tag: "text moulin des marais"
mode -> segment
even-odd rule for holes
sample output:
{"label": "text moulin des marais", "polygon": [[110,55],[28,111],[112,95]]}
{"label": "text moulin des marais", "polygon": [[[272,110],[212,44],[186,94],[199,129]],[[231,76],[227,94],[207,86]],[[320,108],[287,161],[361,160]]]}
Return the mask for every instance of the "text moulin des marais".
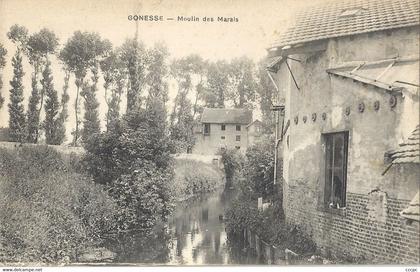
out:
{"label": "text moulin des marais", "polygon": [[156,22],[161,21],[168,21],[189,22],[223,22],[227,23],[234,22],[239,22],[239,18],[237,17],[223,17],[225,16],[212,17],[202,16],[204,17],[190,16],[183,16],[169,17],[165,17],[161,15],[129,15],[127,20],[134,21]]}

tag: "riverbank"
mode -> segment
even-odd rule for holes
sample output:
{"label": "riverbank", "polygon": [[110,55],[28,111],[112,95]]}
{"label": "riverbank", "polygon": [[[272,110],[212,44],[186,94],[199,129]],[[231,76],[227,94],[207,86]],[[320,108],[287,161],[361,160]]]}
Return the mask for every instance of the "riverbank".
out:
{"label": "riverbank", "polygon": [[25,146],[15,149],[0,148],[0,215],[0,262],[5,263],[16,263],[14,262],[57,264],[77,261],[81,253],[93,247],[100,247],[104,239],[104,235],[116,227],[114,217],[119,212],[114,200],[109,196],[101,185],[95,183],[82,171],[78,160],[64,159],[62,155],[55,150],[47,146]]}

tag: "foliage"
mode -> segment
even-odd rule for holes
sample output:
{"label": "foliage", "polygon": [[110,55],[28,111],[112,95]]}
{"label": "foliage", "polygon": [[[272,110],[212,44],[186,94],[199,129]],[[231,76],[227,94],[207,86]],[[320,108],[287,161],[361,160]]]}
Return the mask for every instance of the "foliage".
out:
{"label": "foliage", "polygon": [[40,125],[40,117],[45,93],[43,87],[39,92],[38,87],[38,75],[45,65],[48,65],[48,54],[54,54],[58,45],[58,39],[53,32],[45,28],[44,28],[30,36],[26,42],[24,53],[28,56],[30,64],[32,65],[34,70],[32,74],[32,91],[29,100],[27,115],[27,140],[31,143],[37,143],[38,141]]}
{"label": "foliage", "polygon": [[175,175],[172,189],[176,198],[183,200],[196,195],[212,192],[224,184],[223,176],[220,170],[214,165],[190,159],[179,159],[175,159]]}
{"label": "foliage", "polygon": [[28,30],[24,27],[16,24],[12,26],[11,25],[9,32],[7,33],[7,37],[17,46],[18,50],[25,50],[28,39]]}
{"label": "foliage", "polygon": [[32,143],[37,143],[38,138],[39,134],[39,125],[40,117],[38,114],[38,110],[40,99],[41,99],[40,94],[38,90],[37,83],[37,78],[33,74],[32,79],[32,91],[29,100],[27,114],[27,142]]}
{"label": "foliage", "polygon": [[239,177],[243,167],[244,159],[242,155],[238,150],[234,149],[222,149],[219,153],[222,157],[222,161],[224,168],[227,186],[231,186],[234,180],[235,176]]}
{"label": "foliage", "polygon": [[37,33],[32,34],[28,39],[27,44],[26,44],[29,57],[31,64],[35,64],[35,67],[40,61],[46,62],[45,57],[49,54],[55,54],[56,50],[58,46],[58,39],[55,34],[55,33],[50,30],[43,28]]}
{"label": "foliage", "polygon": [[277,92],[273,83],[269,77],[267,73],[266,66],[266,60],[264,59],[258,63],[258,82],[256,90],[258,94],[259,100],[258,98],[259,105],[262,115],[262,120],[261,120],[264,125],[266,132],[271,133],[275,130],[275,124],[274,115],[271,110],[271,106],[277,102],[277,103],[280,101],[276,101]]}
{"label": "foliage", "polygon": [[[76,80],[75,82],[76,86],[75,113],[75,122],[76,124],[74,133],[73,144],[78,145],[80,131],[79,124],[80,124],[79,117],[79,92],[81,87],[86,87],[83,83],[89,68],[97,69],[98,62],[110,51],[111,45],[108,40],[102,40],[99,34],[86,32],[76,31],[73,35],[67,42],[64,47],[60,52],[59,57],[65,65],[69,72],[74,73]],[[94,102],[88,99],[89,103],[87,104],[94,106]],[[88,92],[91,97],[93,97],[92,92]],[[91,131],[89,127],[88,129],[89,133]]]}
{"label": "foliage", "polygon": [[87,83],[89,82],[84,82],[82,86],[82,90],[81,95],[84,99],[84,117],[82,135],[82,139],[84,143],[91,137],[95,134],[100,133],[100,125],[98,109],[99,108],[99,104],[96,97],[97,85],[99,77],[98,74],[98,67],[96,66],[91,68],[92,74],[92,84]]}
{"label": "foliage", "polygon": [[172,208],[171,204],[172,193],[169,187],[173,174],[169,152],[169,140],[166,129],[166,113],[164,104],[159,98],[152,98],[145,109],[135,110],[130,111],[109,130],[103,133],[94,135],[86,143],[85,147],[87,152],[83,161],[86,169],[94,177],[96,182],[106,184],[110,195],[115,198],[121,211],[117,221],[119,230],[136,229],[134,228],[147,229],[155,225],[158,221],[165,220]]}
{"label": "foliage", "polygon": [[68,70],[65,70],[65,74],[64,81],[63,90],[60,103],[61,109],[61,110],[58,117],[57,123],[56,140],[56,144],[61,144],[65,141],[66,137],[66,128],[65,124],[67,120],[68,116],[68,111],[67,106],[69,99],[68,89],[69,85],[70,74]]}
{"label": "foliage", "polygon": [[254,229],[252,230],[258,229],[263,218],[262,213],[259,212],[257,208],[257,202],[248,200],[250,199],[241,198],[232,201],[231,205],[226,212],[226,229],[227,233],[231,236],[238,237],[242,234],[244,229],[247,228]]}
{"label": "foliage", "polygon": [[[175,98],[173,110],[170,119],[170,130],[171,138],[176,148],[174,151],[178,153],[186,152],[190,154],[195,143],[195,138],[193,132],[196,114],[198,110],[198,100],[203,90],[204,75],[205,71],[204,66],[204,62],[198,55],[189,55],[189,56],[179,59],[174,60],[171,65],[171,74],[173,78],[177,80],[178,92]],[[193,105],[189,98],[191,90],[195,90],[195,101]]]}
{"label": "foliage", "polygon": [[207,83],[204,94],[205,106],[208,107],[212,107],[221,108],[225,107],[225,102],[226,98],[225,91],[227,89],[229,82],[228,74],[229,68],[229,64],[225,61],[218,61],[213,63],[210,63],[207,72]]}
{"label": "foliage", "polygon": [[147,55],[148,57],[147,61],[148,65],[147,74],[145,79],[148,86],[148,98],[160,98],[165,104],[168,100],[168,84],[167,80],[168,72],[168,68],[166,63],[169,56],[168,49],[165,44],[161,43],[156,43],[153,48],[147,51]]}
{"label": "foliage", "polygon": [[266,137],[266,138],[249,147],[247,150],[244,171],[245,178],[240,186],[241,191],[245,194],[248,193],[256,197],[262,197],[265,199],[269,198],[273,196],[279,197],[273,193],[275,188],[273,183],[274,179],[274,149],[275,141],[274,137]]}
{"label": "foliage", "polygon": [[[100,61],[100,67],[103,74],[104,80],[105,100],[108,108],[106,115],[106,126],[108,131],[118,119],[120,110],[121,97],[124,90],[123,90],[126,84],[126,69],[125,65],[122,60],[118,50],[114,51],[111,51],[107,57]],[[108,90],[112,91],[111,92],[111,98],[108,97]]]}
{"label": "foliage", "polygon": [[169,186],[173,176],[172,169],[166,169],[158,168],[153,162],[137,160],[130,168],[129,174],[123,174],[112,183],[108,185],[109,193],[116,201],[120,210],[117,220],[117,225],[120,230],[135,229],[149,229],[156,225],[157,222],[165,220],[172,210],[171,192]]}
{"label": "foliage", "polygon": [[243,230],[247,228],[251,230],[267,243],[275,245],[282,250],[287,248],[301,255],[310,256],[316,251],[316,245],[308,235],[297,226],[290,225],[286,224],[283,216],[283,212],[279,200],[274,201],[271,206],[262,211],[257,209],[257,201],[250,199],[242,194],[238,199],[234,200],[231,206],[226,213],[226,230],[228,234],[228,239],[241,239],[243,234]]}
{"label": "foliage", "polygon": [[43,125],[44,131],[45,129],[46,144],[57,145],[61,144],[61,141],[58,130],[59,130],[59,112],[60,104],[58,100],[57,92],[54,88],[53,84],[53,80],[49,62],[48,61],[43,72],[43,78],[41,81],[43,91],[46,96],[45,111],[45,119]]}
{"label": "foliage", "polygon": [[73,171],[71,165],[64,161],[58,153],[48,146],[24,147],[11,151],[0,149],[0,167],[2,174],[0,178],[0,240],[2,251],[0,255],[0,262],[40,262],[55,263],[65,261],[77,261],[77,254],[86,248],[101,244],[106,233],[115,228],[114,217],[118,211],[114,202],[99,185],[94,184],[90,179]]}
{"label": "foliage", "polygon": [[141,97],[140,97],[142,89],[141,82],[145,81],[144,80],[145,74],[145,49],[144,44],[140,42],[136,39],[127,39],[120,49],[121,58],[126,67],[128,71],[129,85],[127,92],[127,107],[126,111],[127,113],[133,110],[138,110],[141,105]]}
{"label": "foliage", "polygon": [[[0,72],[2,71],[6,64],[6,62],[5,57],[7,53],[7,51],[4,47],[3,44],[0,43]],[[0,110],[2,107],[4,102],[4,98],[1,93],[1,90],[3,86],[3,83],[2,78],[0,73]]]}
{"label": "foliage", "polygon": [[25,117],[23,103],[23,88],[22,79],[24,74],[22,64],[22,59],[21,54],[19,49],[16,53],[12,59],[13,71],[13,78],[10,82],[11,87],[10,92],[9,114],[9,129],[10,137],[11,141],[19,142],[23,142],[25,139]]}
{"label": "foliage", "polygon": [[94,136],[86,143],[85,147],[87,151],[84,161],[88,170],[98,183],[110,183],[122,175],[126,174],[130,174],[132,164],[139,160],[150,161],[155,163],[158,168],[166,169],[170,164],[171,160],[169,154],[169,137],[166,135],[164,105],[157,103],[152,107],[135,112],[134,111],[124,116],[122,120],[117,121],[113,129],[103,133]]}
{"label": "foliage", "polygon": [[227,91],[226,96],[227,99],[232,101],[236,109],[237,108],[253,108],[252,104],[255,100],[256,81],[256,77],[254,63],[252,60],[247,57],[243,57],[239,58],[236,58],[232,60],[229,66],[228,76],[229,82]]}

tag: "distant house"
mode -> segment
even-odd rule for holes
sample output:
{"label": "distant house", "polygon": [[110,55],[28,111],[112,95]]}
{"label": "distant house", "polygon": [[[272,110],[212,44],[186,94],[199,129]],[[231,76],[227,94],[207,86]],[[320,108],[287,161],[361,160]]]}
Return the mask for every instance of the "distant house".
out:
{"label": "distant house", "polygon": [[196,143],[193,149],[193,153],[200,154],[213,155],[222,149],[237,149],[244,153],[246,151],[248,144],[248,134],[247,127],[252,121],[252,110],[238,109],[212,108],[204,108],[201,118],[201,130],[195,130]]}
{"label": "distant house", "polygon": [[297,15],[294,23],[269,49],[270,62],[267,68],[279,91],[279,101],[284,101],[284,118],[278,125],[283,128],[281,135],[281,155],[283,159],[283,204],[286,222],[300,226],[313,239],[323,254],[365,258],[371,263],[395,263],[418,264],[420,257],[419,197],[418,192],[420,184],[419,147],[419,0],[376,0],[354,1],[342,0],[328,3],[302,11]]}
{"label": "distant house", "polygon": [[250,146],[254,144],[260,140],[262,135],[263,135],[263,124],[260,120],[256,120],[247,125],[248,142],[248,146]]}

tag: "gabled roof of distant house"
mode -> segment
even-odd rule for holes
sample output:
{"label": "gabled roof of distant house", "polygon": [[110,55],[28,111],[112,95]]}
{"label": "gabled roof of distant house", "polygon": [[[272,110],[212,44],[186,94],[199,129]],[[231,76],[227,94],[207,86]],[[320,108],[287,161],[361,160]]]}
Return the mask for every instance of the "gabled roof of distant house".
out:
{"label": "gabled roof of distant house", "polygon": [[262,122],[259,120],[257,119],[247,125],[247,129],[248,128],[253,125],[260,126],[258,125],[262,125]]}
{"label": "gabled roof of distant house", "polygon": [[271,48],[277,47],[281,48],[288,45],[292,45],[331,38],[358,34],[384,30],[420,25],[419,12],[419,0],[335,0],[318,6],[310,7],[296,14],[296,19],[293,25],[285,32],[272,44]]}
{"label": "gabled roof of distant house", "polygon": [[402,216],[408,219],[413,220],[420,221],[420,191],[417,191],[417,193],[410,203],[409,206],[400,213],[401,215]]}
{"label": "gabled roof of distant house", "polygon": [[417,125],[416,129],[411,133],[407,140],[400,144],[398,148],[391,152],[391,156],[392,164],[409,163],[420,163],[420,126]]}
{"label": "gabled roof of distant house", "polygon": [[237,109],[215,108],[204,108],[201,118],[201,123],[209,123],[232,124],[242,124],[246,125],[252,122],[252,111],[244,109]]}

